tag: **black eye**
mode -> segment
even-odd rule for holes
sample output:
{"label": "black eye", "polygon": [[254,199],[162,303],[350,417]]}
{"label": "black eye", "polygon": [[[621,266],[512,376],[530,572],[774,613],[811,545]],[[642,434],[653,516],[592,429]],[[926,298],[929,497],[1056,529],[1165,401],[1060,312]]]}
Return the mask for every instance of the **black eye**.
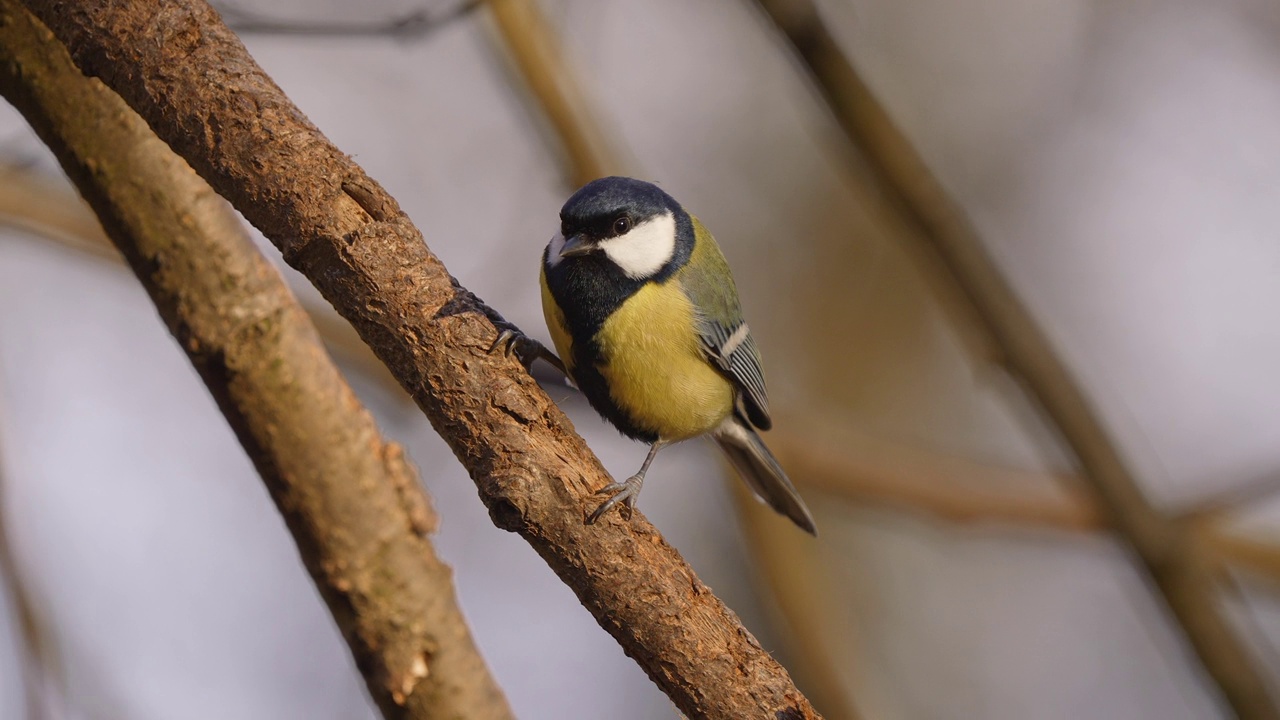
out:
{"label": "black eye", "polygon": [[630,217],[623,216],[614,220],[612,228],[614,235],[622,235],[628,232],[632,227],[632,223]]}

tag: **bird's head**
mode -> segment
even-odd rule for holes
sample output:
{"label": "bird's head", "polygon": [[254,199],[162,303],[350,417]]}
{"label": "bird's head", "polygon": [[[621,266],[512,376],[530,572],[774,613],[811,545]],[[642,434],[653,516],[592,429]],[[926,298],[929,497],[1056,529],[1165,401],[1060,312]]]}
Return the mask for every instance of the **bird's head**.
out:
{"label": "bird's head", "polygon": [[560,212],[561,230],[549,243],[546,261],[549,267],[587,257],[603,257],[614,264],[629,278],[637,280],[653,277],[669,265],[676,256],[679,237],[678,218],[684,212],[672,197],[651,183],[624,177],[606,177],[589,182],[569,198]]}

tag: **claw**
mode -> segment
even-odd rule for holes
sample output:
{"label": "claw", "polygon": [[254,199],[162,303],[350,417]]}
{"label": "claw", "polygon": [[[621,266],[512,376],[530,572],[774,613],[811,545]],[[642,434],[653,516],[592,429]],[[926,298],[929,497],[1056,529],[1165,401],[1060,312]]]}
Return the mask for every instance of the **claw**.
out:
{"label": "claw", "polygon": [[611,497],[598,507],[586,520],[587,525],[593,524],[601,517],[620,502],[624,503],[620,511],[625,520],[630,520],[646,474],[655,457],[662,447],[669,444],[668,440],[658,439],[651,444],[649,451],[639,471],[622,483],[613,482],[597,491],[593,494],[612,493]]}
{"label": "claw", "polygon": [[513,346],[520,333],[513,329],[508,328],[502,330],[486,352],[492,353],[502,345],[504,355],[510,356],[513,351]]}
{"label": "claw", "polygon": [[487,352],[492,353],[501,348],[504,355],[508,357],[515,356],[528,371],[531,367],[534,361],[540,358],[546,361],[568,378],[568,374],[564,365],[558,357],[538,341],[525,335],[513,326],[501,326],[501,330]]}
{"label": "claw", "polygon": [[635,475],[621,483],[615,482],[609,484],[594,493],[599,494],[611,493],[610,497],[595,510],[586,520],[587,525],[594,524],[605,514],[620,503],[623,503],[619,510],[625,520],[630,520],[643,483],[643,475]]}

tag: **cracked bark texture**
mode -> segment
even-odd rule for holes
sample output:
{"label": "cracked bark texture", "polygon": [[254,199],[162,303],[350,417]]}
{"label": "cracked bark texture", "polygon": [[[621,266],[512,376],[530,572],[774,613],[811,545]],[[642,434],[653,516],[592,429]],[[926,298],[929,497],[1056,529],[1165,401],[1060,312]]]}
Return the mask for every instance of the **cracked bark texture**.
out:
{"label": "cracked bark texture", "polygon": [[296,541],[304,561],[344,635],[372,695],[386,717],[425,720],[500,719],[513,717],[471,638],[455,596],[450,569],[437,557],[429,539],[437,521],[415,471],[398,446],[385,440],[325,352],[317,334],[275,268],[256,249],[225,202],[178,157],[111,90],[79,73],[62,45],[15,0],[0,0],[0,93],[14,103],[52,149],[148,291],[165,322],[209,388],[268,487]]}
{"label": "cracked bark texture", "polygon": [[496,525],[523,536],[601,624],[689,718],[796,720],[819,717],[788,675],[639,512],[628,522],[613,514],[596,526],[584,525],[592,493],[610,478],[558,408],[514,360],[488,354],[497,316],[453,280],[390,196],[332,144],[288,100],[205,2],[32,1],[25,4],[66,44],[80,69],[118,92],[180,156],[260,229],[351,323],[413,397],[471,475]]}

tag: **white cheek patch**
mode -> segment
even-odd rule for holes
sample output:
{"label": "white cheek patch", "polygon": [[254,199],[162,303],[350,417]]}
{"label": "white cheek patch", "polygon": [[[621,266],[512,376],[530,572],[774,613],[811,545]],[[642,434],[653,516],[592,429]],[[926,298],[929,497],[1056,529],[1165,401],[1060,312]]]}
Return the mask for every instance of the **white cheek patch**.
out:
{"label": "white cheek patch", "polygon": [[676,224],[674,216],[668,213],[639,224],[623,235],[603,241],[599,245],[609,258],[631,279],[642,279],[654,275],[670,261],[674,254],[676,242]]}
{"label": "white cheek patch", "polygon": [[557,232],[550,240],[547,247],[546,263],[548,267],[556,267],[561,261],[560,253],[566,242],[566,240],[561,232]]}

